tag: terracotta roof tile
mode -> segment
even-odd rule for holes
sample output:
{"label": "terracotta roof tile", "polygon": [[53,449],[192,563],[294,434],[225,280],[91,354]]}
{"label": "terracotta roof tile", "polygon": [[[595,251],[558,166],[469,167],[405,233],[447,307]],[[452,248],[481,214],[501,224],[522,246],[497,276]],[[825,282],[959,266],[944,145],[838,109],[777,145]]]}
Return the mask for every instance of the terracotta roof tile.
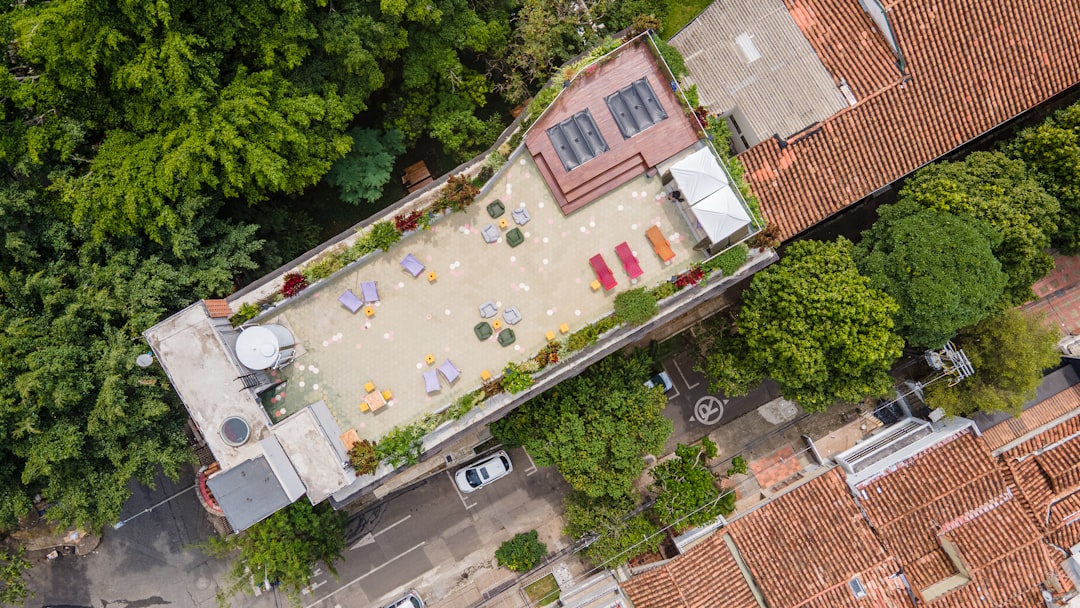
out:
{"label": "terracotta roof tile", "polygon": [[853,499],[838,470],[833,469],[729,525],[729,531],[770,605],[774,608],[794,608],[886,560],[887,556]]}
{"label": "terracotta roof tile", "polygon": [[[920,0],[900,0],[888,13],[911,79],[861,98],[858,105],[835,115],[805,137],[793,139],[783,151],[773,139],[755,146],[740,156],[767,218],[776,224],[785,239],[796,234],[936,158],[1080,81],[1080,3],[1057,0],[961,0],[928,4]],[[827,0],[804,0],[792,5],[814,7],[815,25],[805,31],[812,44],[827,44],[827,40],[858,40],[866,23],[833,17],[844,3]],[[874,89],[873,72],[850,66],[858,87]],[[844,48],[822,48],[819,53],[824,59],[834,52],[837,65],[854,62]],[[831,38],[815,28],[836,28]]]}
{"label": "terracotta roof tile", "polygon": [[1075,415],[1080,414],[1080,384],[1076,384],[1038,403],[1023,411],[1021,415],[993,427],[983,432],[983,440],[991,450],[998,450],[1029,433],[1039,428],[1071,413]]}
{"label": "terracotta roof tile", "polygon": [[784,0],[791,15],[811,44],[822,63],[833,76],[837,84],[845,80],[858,100],[866,97],[900,81],[902,74],[896,65],[897,61],[878,28],[859,4],[842,0]]}
{"label": "terracotta roof tile", "polygon": [[[715,607],[734,608],[759,608],[756,601],[724,539],[724,534],[716,533],[691,549],[683,556],[660,567],[635,576],[622,585],[636,608],[711,608]],[[685,595],[679,590],[689,590]]]}
{"label": "terracotta roof tile", "polygon": [[225,318],[229,317],[233,314],[230,306],[227,300],[223,299],[205,299],[203,302],[208,314],[212,318]]}

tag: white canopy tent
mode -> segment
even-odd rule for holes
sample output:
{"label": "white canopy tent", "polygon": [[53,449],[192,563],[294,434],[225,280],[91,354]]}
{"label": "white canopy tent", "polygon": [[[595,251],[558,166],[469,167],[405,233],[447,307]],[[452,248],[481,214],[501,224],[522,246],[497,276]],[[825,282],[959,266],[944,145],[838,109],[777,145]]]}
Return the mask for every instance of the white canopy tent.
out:
{"label": "white canopy tent", "polygon": [[708,147],[704,147],[671,166],[670,171],[685,199],[688,204],[693,205],[707,197],[718,190],[729,187],[726,173],[720,166],[716,158]]}
{"label": "white canopy tent", "polygon": [[721,243],[730,236],[751,223],[751,219],[739,200],[732,187],[725,187],[716,191],[689,207],[712,243]]}

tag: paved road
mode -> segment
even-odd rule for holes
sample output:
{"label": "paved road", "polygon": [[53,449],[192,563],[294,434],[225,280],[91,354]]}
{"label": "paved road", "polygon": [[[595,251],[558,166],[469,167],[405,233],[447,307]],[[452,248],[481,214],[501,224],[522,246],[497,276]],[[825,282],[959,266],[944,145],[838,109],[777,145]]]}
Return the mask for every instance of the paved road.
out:
{"label": "paved road", "polygon": [[661,363],[672,379],[673,389],[668,393],[669,403],[663,414],[674,422],[674,431],[665,444],[665,452],[673,452],[677,443],[691,443],[706,435],[717,427],[749,412],[779,396],[779,390],[775,382],[769,380],[743,397],[729,399],[721,393],[710,393],[707,378],[695,370],[693,356],[682,351]]}
{"label": "paved road", "polygon": [[410,588],[416,588],[427,600],[453,595],[453,588],[472,571],[493,560],[495,547],[519,532],[541,528],[540,537],[553,550],[551,535],[559,533],[551,525],[554,514],[561,513],[562,497],[570,490],[554,467],[534,469],[523,449],[509,451],[515,469],[511,475],[471,494],[463,495],[457,490],[449,473],[440,474],[401,494],[383,501],[350,519],[344,560],[337,563],[338,579],[327,573],[320,573],[302,600],[305,607],[335,608],[370,607],[383,605]]}
{"label": "paved road", "polygon": [[[101,543],[93,553],[83,557],[65,556],[51,562],[37,562],[27,575],[28,585],[36,595],[24,604],[29,608],[59,605],[100,608],[150,608],[157,606],[212,608],[216,606],[215,594],[223,583],[228,563],[208,557],[192,546],[215,534],[194,494],[188,490],[193,482],[193,474],[186,470],[177,484],[161,476],[155,491],[132,482],[132,495],[121,515],[122,520],[137,515],[120,529],[107,528]],[[258,598],[234,597],[231,606],[259,608],[276,606],[271,596]],[[176,497],[147,513],[138,514],[172,495]]]}

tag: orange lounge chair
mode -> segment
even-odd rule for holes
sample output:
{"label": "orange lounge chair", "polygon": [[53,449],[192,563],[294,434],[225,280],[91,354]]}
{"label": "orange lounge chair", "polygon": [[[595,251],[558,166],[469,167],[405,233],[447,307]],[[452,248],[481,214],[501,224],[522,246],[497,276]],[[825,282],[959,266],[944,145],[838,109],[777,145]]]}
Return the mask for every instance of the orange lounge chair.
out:
{"label": "orange lounge chair", "polygon": [[658,226],[651,226],[645,233],[658,256],[666,263],[673,259],[675,255],[670,246],[668,241],[663,235]]}

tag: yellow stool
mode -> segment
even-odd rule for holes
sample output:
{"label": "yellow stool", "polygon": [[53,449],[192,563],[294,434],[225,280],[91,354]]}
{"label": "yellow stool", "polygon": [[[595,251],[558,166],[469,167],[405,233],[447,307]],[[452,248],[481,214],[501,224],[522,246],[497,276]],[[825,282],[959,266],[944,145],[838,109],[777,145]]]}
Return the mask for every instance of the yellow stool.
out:
{"label": "yellow stool", "polygon": [[375,314],[374,308],[370,306],[369,306],[365,308],[364,312],[366,316],[370,318],[371,317]]}
{"label": "yellow stool", "polygon": [[568,333],[570,328],[569,328],[568,324],[564,323],[561,323],[559,327],[560,332],[564,334]]}
{"label": "yellow stool", "polygon": [[491,375],[489,371],[487,370],[483,370],[480,375],[482,380],[482,381],[486,382],[490,380],[491,379]]}
{"label": "yellow stool", "polygon": [[501,218],[498,223],[500,228],[502,229],[506,229],[509,225],[507,220],[505,218]]}
{"label": "yellow stool", "polygon": [[545,335],[547,340],[550,342],[554,341],[556,337],[554,332],[552,331],[547,331]]}
{"label": "yellow stool", "polygon": [[432,271],[433,272],[429,272],[427,276],[427,280],[431,283],[435,282],[437,280],[437,276],[436,272]]}
{"label": "yellow stool", "polygon": [[601,288],[601,283],[597,280],[593,280],[590,284],[592,291],[597,291]]}
{"label": "yellow stool", "polygon": [[364,387],[365,391],[369,393],[373,391],[374,391],[375,387],[373,383],[369,381],[365,383]]}
{"label": "yellow stool", "polygon": [[386,401],[388,402],[392,400],[393,395],[391,391],[389,390],[385,390],[383,391],[382,392],[382,398]]}
{"label": "yellow stool", "polygon": [[360,401],[359,408],[362,413],[366,413],[370,411],[370,409],[368,403],[364,401]]}
{"label": "yellow stool", "polygon": [[428,365],[432,365],[435,361],[435,357],[431,354],[429,354],[425,356],[425,361]]}
{"label": "yellow stool", "polygon": [[492,322],[492,326],[495,331],[499,331],[502,327],[502,323],[500,320],[496,320]]}

